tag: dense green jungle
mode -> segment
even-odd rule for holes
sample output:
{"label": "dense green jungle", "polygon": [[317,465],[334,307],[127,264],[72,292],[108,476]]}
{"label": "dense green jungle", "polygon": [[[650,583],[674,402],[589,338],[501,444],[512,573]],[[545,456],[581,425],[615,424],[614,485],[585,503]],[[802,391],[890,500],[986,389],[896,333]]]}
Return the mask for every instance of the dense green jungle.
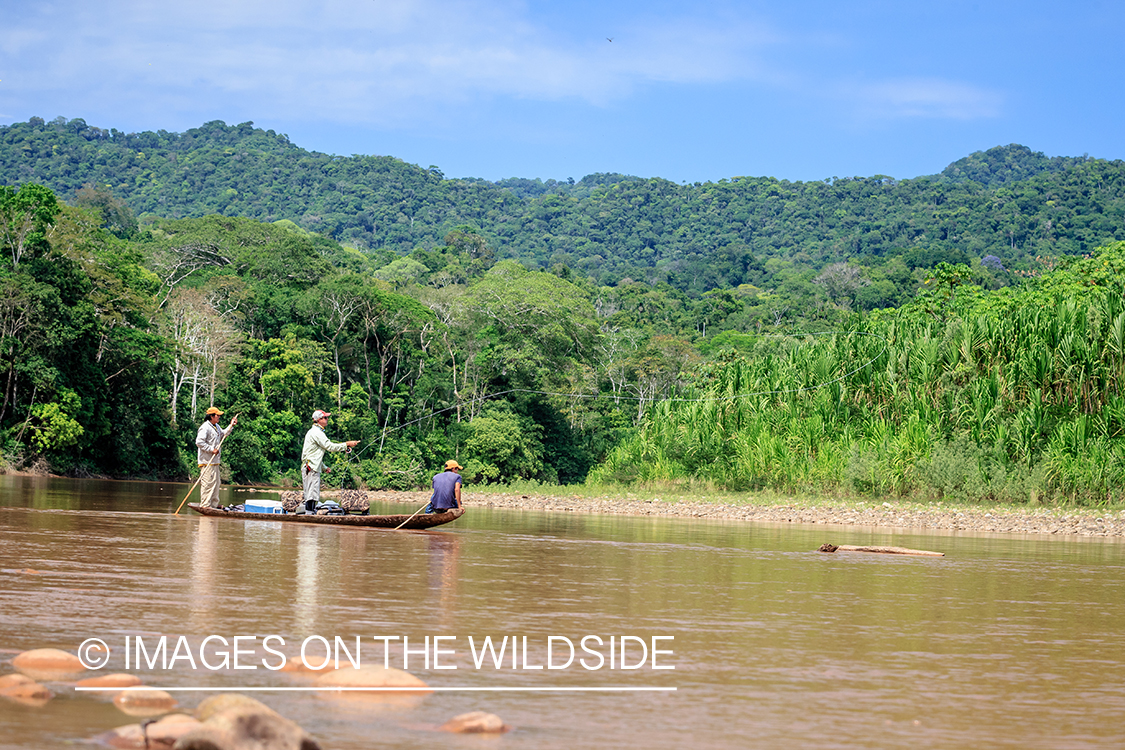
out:
{"label": "dense green jungle", "polygon": [[335,484],[402,489],[422,486],[447,457],[459,458],[469,483],[702,483],[712,487],[1031,502],[1119,503],[1125,482],[1125,242],[1125,163],[1090,158],[1048,157],[1016,144],[971,154],[937,175],[900,181],[884,176],[804,182],[742,177],[693,185],[609,173],[562,181],[453,179],[387,156],[338,157],[303,150],[271,131],[214,122],[183,133],[120,133],[73,120],[33,118],[0,130],[0,311],[0,452],[8,469],[121,477],[187,477],[195,472],[193,439],[204,410],[213,403],[240,421],[223,448],[232,481],[282,484],[296,481],[301,439],[315,407],[334,411],[329,437],[363,440],[356,452],[333,455]]}

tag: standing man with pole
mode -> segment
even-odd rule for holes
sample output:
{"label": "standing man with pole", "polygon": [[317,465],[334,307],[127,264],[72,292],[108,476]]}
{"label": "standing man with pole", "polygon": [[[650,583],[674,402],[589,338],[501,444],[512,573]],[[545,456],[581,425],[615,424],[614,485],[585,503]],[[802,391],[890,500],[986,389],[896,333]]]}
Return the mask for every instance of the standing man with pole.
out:
{"label": "standing man with pole", "polygon": [[220,457],[221,443],[237,424],[237,414],[225,429],[218,427],[219,417],[224,413],[212,405],[206,411],[206,418],[199,428],[196,438],[198,464],[200,469],[201,491],[200,507],[219,507],[220,471]]}
{"label": "standing man with pole", "polygon": [[305,503],[304,513],[315,513],[320,496],[320,485],[325,453],[348,450],[358,444],[358,439],[337,443],[329,441],[323,429],[332,413],[317,409],[312,415],[313,425],[306,433],[301,457],[302,467],[301,471]]}

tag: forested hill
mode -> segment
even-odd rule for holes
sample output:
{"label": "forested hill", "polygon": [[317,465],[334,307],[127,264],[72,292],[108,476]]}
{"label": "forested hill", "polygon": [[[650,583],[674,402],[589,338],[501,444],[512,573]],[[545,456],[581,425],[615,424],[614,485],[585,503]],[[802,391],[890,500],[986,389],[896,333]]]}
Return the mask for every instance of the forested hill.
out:
{"label": "forested hill", "polygon": [[976,152],[949,165],[938,178],[954,182],[973,181],[987,187],[995,187],[1031,178],[1041,174],[1065,171],[1090,160],[1088,156],[1078,157],[1048,157],[1040,152],[1032,152],[1029,148],[1016,144],[1004,147],[997,147],[981,152]]}
{"label": "forested hill", "polygon": [[75,121],[34,119],[0,128],[0,184],[41,183],[70,201],[87,182],[107,187],[140,216],[171,218],[219,214],[273,221],[282,219],[391,260],[391,255],[440,246],[451,228],[474,225],[501,257],[547,268],[562,264],[605,285],[627,277],[664,282],[695,294],[717,287],[775,283],[771,259],[813,270],[844,259],[875,267],[899,256],[909,268],[929,267],[940,261],[973,262],[990,254],[1011,269],[1036,256],[1080,254],[1125,235],[1125,162],[1087,158],[1051,158],[1016,144],[974,154],[953,164],[940,175],[901,180],[880,176],[793,182],[767,177],[735,177],[715,183],[677,184],[662,179],[596,174],[574,183],[515,178],[497,183],[475,179],[446,179],[437,167],[422,168],[388,156],[334,156],[303,150],[278,133],[253,128],[252,122],[230,127],[218,120],[180,134],[164,132],[124,133]]}

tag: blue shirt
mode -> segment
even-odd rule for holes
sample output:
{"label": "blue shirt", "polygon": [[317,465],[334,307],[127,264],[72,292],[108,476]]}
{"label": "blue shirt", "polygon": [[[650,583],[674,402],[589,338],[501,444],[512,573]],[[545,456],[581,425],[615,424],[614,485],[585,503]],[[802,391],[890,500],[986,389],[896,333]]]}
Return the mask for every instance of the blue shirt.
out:
{"label": "blue shirt", "polygon": [[441,509],[451,509],[457,507],[455,487],[462,484],[462,477],[454,471],[445,471],[433,477],[432,486],[434,491],[431,501],[433,507]]}

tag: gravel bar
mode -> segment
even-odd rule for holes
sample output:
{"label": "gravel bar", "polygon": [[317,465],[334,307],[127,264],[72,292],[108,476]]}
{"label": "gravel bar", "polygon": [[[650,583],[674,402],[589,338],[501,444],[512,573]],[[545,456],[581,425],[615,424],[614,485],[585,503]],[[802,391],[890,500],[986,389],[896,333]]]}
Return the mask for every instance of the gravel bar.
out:
{"label": "gravel bar", "polygon": [[[467,508],[482,507],[565,513],[679,517],[774,523],[819,524],[920,529],[934,529],[1021,534],[1045,534],[1110,537],[1125,537],[1125,511],[1084,509],[923,504],[915,502],[894,503],[871,500],[824,501],[820,503],[743,501],[733,498],[725,502],[683,500],[569,496],[561,495],[525,495],[475,491],[467,488],[463,497]],[[421,506],[427,502],[430,492],[375,491],[367,493],[372,502],[396,502]]]}

